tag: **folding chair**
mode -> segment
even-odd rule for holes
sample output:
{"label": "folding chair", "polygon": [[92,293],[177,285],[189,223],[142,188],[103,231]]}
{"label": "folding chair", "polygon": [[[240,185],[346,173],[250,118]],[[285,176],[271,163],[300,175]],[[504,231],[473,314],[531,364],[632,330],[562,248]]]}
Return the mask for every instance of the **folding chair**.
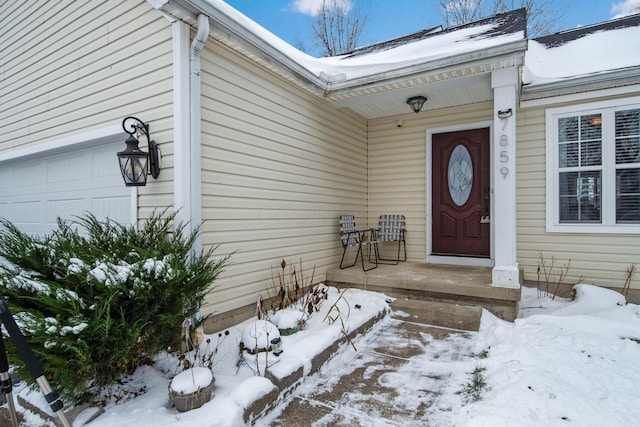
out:
{"label": "folding chair", "polygon": [[[407,257],[406,253],[405,228],[406,221],[404,215],[380,215],[376,239],[377,243],[386,242],[397,242],[398,246],[396,258],[384,258],[379,255],[379,249],[377,244],[375,248],[378,261],[383,264],[396,265],[401,261],[406,261]],[[401,243],[404,248],[404,258],[400,260],[400,255]],[[381,262],[383,261],[392,261],[390,262]]]}
{"label": "folding chair", "polygon": [[[354,266],[357,262],[358,256],[361,259],[363,271],[368,271],[377,267],[378,263],[377,256],[374,257],[375,261],[371,262],[371,245],[376,245],[375,234],[375,229],[367,229],[357,230],[355,223],[355,217],[352,215],[342,215],[340,218],[340,235],[343,248],[343,253],[340,265],[340,269],[342,269]],[[354,261],[351,265],[344,265],[344,260],[348,247],[357,247],[357,252]],[[365,267],[363,246],[367,246],[369,262],[374,265],[367,268]],[[374,253],[377,253],[377,249],[374,246]]]}

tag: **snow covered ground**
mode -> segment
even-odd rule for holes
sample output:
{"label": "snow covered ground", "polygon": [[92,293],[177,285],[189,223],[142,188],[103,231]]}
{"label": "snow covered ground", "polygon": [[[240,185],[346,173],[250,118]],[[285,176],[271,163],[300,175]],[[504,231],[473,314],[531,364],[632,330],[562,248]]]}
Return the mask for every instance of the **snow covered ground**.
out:
{"label": "snow covered ground", "polygon": [[[540,296],[535,289],[524,288],[519,319],[512,323],[505,322],[484,311],[480,331],[470,337],[474,354],[486,354],[486,358],[476,358],[473,363],[480,366],[487,385],[478,402],[464,403],[456,391],[461,379],[469,376],[469,366],[462,365],[454,383],[441,401],[448,406],[446,413],[433,415],[437,426],[636,426],[640,417],[637,390],[640,379],[640,306],[625,303],[620,294],[588,285],[577,285],[575,301]],[[242,364],[238,366],[238,343],[246,322],[229,330],[229,336],[214,334],[208,337],[214,343],[223,338],[214,366],[216,380],[214,398],[200,409],[179,413],[170,407],[167,390],[171,376],[181,372],[174,357],[164,354],[158,357],[155,365],[141,368],[122,386],[114,391],[105,408],[105,413],[87,426],[122,426],[242,426],[242,407],[270,387],[267,379],[254,375],[255,368]],[[284,354],[277,360],[282,371],[299,363],[307,372],[312,356],[342,333],[340,325],[326,326],[320,316],[312,316],[304,331],[283,338]],[[349,313],[349,322],[357,326],[385,307],[387,297],[377,293],[349,290],[344,295],[342,310]],[[345,358],[345,364],[353,358],[353,350],[346,348],[330,361],[340,363],[336,358]],[[40,393],[15,388],[14,392],[37,402]],[[26,412],[25,427],[41,426],[43,421]],[[338,297],[338,292],[333,289],[323,309],[327,310]],[[75,426],[83,426],[88,412],[76,418]],[[407,372],[405,385],[413,381]],[[435,366],[424,366],[432,373]],[[142,390],[146,391],[134,398]]]}

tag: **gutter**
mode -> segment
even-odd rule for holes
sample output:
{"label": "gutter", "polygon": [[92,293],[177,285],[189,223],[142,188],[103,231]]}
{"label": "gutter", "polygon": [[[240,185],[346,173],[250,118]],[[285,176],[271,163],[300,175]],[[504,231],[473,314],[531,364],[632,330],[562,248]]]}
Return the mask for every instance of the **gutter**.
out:
{"label": "gutter", "polygon": [[275,48],[265,40],[250,31],[233,19],[214,3],[206,0],[156,0],[168,3],[162,9],[167,9],[170,3],[174,8],[179,7],[184,13],[191,14],[203,13],[209,16],[214,29],[212,36],[227,45],[238,48],[242,47],[245,53],[249,53],[262,61],[268,68],[286,70],[294,75],[309,88],[315,89],[315,92],[324,90],[329,82],[305,68],[282,51]]}
{"label": "gutter", "polygon": [[[191,233],[199,228],[202,221],[201,200],[201,54],[210,32],[209,16],[202,14],[195,14],[185,9],[172,0],[147,0],[157,11],[168,19],[172,24],[174,76],[173,82],[174,102],[174,205],[177,222],[183,223]],[[199,252],[202,248],[202,239],[199,235],[193,244],[192,251]],[[193,40],[189,43],[191,25],[198,29]]]}
{"label": "gutter", "polygon": [[[202,192],[201,185],[201,52],[208,38],[210,29],[209,21],[209,17],[203,14],[199,14],[197,19],[198,25],[198,30],[191,44],[189,63],[190,69],[190,145],[191,151],[190,172],[191,176],[190,195],[191,209],[190,227],[192,231],[200,227],[202,220],[202,214],[201,210],[202,206],[201,199]],[[201,235],[198,235],[193,249],[199,252],[202,247]]]}
{"label": "gutter", "polygon": [[532,84],[526,84],[522,86],[521,93],[521,100],[526,101],[541,98],[557,96],[566,94],[605,89],[623,86],[628,86],[640,83],[640,65],[602,73],[598,73],[576,77],[562,79],[546,83]]}
{"label": "gutter", "polygon": [[389,85],[416,76],[446,72],[455,72],[463,65],[467,68],[481,67],[490,62],[499,62],[512,63],[518,66],[524,62],[524,52],[527,47],[527,40],[518,40],[516,41],[479,51],[461,54],[453,57],[448,57],[399,68],[376,74],[340,81],[329,82],[325,96],[330,99],[335,96],[364,89],[370,90],[374,88]]}

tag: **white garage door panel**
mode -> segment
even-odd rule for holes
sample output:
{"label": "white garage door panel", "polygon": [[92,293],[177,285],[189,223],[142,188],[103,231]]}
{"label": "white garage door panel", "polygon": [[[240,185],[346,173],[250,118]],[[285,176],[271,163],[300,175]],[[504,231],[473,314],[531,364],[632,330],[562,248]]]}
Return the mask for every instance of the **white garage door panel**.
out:
{"label": "white garage door panel", "polygon": [[111,142],[87,145],[78,148],[43,154],[26,159],[17,160],[0,163],[0,215],[10,220],[25,232],[42,234],[50,232],[56,226],[57,218],[71,219],[89,211],[99,219],[109,218],[124,224],[133,224],[131,190],[124,186],[115,154],[123,148],[121,137]]}

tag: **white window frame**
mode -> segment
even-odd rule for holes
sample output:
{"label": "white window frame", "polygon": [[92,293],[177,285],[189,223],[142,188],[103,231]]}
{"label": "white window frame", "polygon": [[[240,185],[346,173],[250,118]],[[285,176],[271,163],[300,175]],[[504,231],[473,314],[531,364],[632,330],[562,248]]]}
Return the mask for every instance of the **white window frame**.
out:
{"label": "white window frame", "polygon": [[[610,100],[563,107],[546,109],[545,120],[546,142],[546,232],[582,233],[640,234],[640,224],[617,224],[615,216],[615,175],[616,171],[615,156],[615,111],[640,108],[640,96],[622,99]],[[601,114],[603,122],[602,133],[602,166],[601,223],[559,223],[559,178],[558,119],[563,117],[584,115]]]}

